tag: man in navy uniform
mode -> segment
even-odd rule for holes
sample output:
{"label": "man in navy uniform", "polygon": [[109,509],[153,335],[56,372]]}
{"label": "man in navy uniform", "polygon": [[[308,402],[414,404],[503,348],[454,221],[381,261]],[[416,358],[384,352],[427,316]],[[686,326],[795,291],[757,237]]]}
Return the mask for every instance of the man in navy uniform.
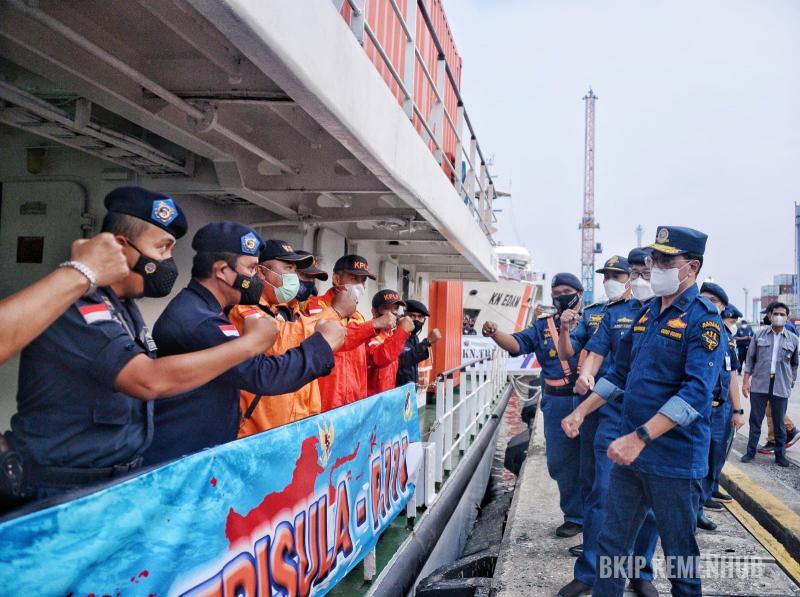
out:
{"label": "man in navy uniform", "polygon": [[[558,592],[560,597],[577,597],[590,591],[596,580],[597,539],[603,524],[603,510],[606,501],[610,473],[613,463],[609,458],[607,452],[609,445],[621,435],[622,413],[620,405],[614,402],[609,402],[597,411],[599,418],[593,442],[595,468],[591,490],[584,504],[583,544],[574,567],[574,579]],[[642,309],[643,301],[631,297],[631,287],[627,285],[622,297],[609,303],[599,327],[586,344],[587,355],[580,368],[580,374],[576,384],[576,392],[580,395],[588,394],[594,386],[596,377],[601,377],[614,362],[621,339],[631,328],[636,314]],[[653,575],[652,560],[658,539],[654,515],[649,511],[635,541],[633,555],[645,557],[645,565],[638,578],[630,578],[632,590],[638,595],[657,596],[657,591],[652,584]],[[644,260],[652,252],[648,249],[635,248],[629,253],[626,265],[630,272],[630,278],[636,282],[637,295],[646,301],[653,296],[649,286],[650,271]],[[615,296],[613,287],[605,289],[608,297]],[[580,430],[581,438],[586,432],[585,421]]]}
{"label": "man in navy uniform", "polygon": [[498,330],[496,322],[487,321],[483,326],[483,335],[491,338],[502,348],[513,355],[535,353],[542,370],[544,384],[540,407],[542,411],[547,448],[546,453],[548,471],[559,487],[560,505],[565,522],[555,530],[558,537],[571,537],[581,532],[583,520],[583,502],[581,494],[580,469],[580,445],[577,437],[567,438],[560,428],[560,420],[573,409],[574,385],[577,376],[578,354],[567,360],[559,360],[557,346],[561,312],[578,309],[584,288],[576,275],[568,273],[558,273],[551,280],[551,296],[559,314],[539,319],[530,327],[520,332],[509,334]]}
{"label": "man in navy uniform", "polygon": [[611,399],[619,399],[624,393],[621,436],[609,445],[608,456],[615,464],[611,472],[603,526],[598,541],[598,569],[593,594],[605,597],[623,596],[625,576],[637,576],[640,560],[631,557],[637,532],[651,508],[654,512],[674,595],[700,595],[699,550],[695,536],[698,509],[701,497],[701,480],[708,472],[708,449],[710,438],[711,395],[718,379],[725,351],[721,341],[722,322],[717,307],[700,293],[695,281],[702,265],[707,235],[689,228],[661,226],[647,262],[651,269],[651,286],[656,297],[638,312],[630,332],[623,336],[612,368],[595,386],[591,395],[561,424],[569,437],[577,436],[583,416]]}
{"label": "man in navy uniform", "polygon": [[[315,333],[300,345],[278,356],[254,356],[195,390],[158,403],[155,410],[155,436],[145,456],[146,463],[158,463],[236,439],[240,422],[239,389],[259,395],[271,396],[295,391],[317,377],[328,374],[333,366],[333,351],[341,345],[344,335],[337,324],[320,322]],[[225,314],[223,310],[236,304],[257,305],[262,293],[263,283],[257,273],[259,253],[264,244],[255,231],[241,224],[228,221],[204,225],[194,236],[192,246],[195,251],[191,282],[169,304],[155,324],[154,336],[163,354],[177,354],[226,344],[240,335]],[[255,307],[252,314],[261,312]]]}
{"label": "man in navy uniform", "polygon": [[153,434],[153,399],[178,394],[202,385],[260,350],[275,339],[266,321],[252,323],[252,331],[230,346],[186,355],[156,359],[156,346],[133,299],[141,297],[162,297],[170,292],[178,273],[171,255],[176,240],[185,234],[188,222],[172,198],[140,187],[120,187],[105,196],[107,212],[102,225],[103,232],[111,233],[122,247],[131,272],[122,279],[106,287],[92,288],[22,352],[19,375],[18,411],[12,418],[13,444],[22,457],[31,496],[38,498],[53,497],[69,490],[103,482],[139,467]]}
{"label": "man in navy uniform", "polygon": [[730,309],[728,295],[722,287],[715,283],[707,281],[703,283],[700,290],[702,295],[709,299],[720,310],[723,322],[721,341],[726,351],[718,382],[714,388],[712,396],[712,409],[710,423],[709,471],[702,483],[703,494],[698,512],[698,527],[705,530],[714,531],[718,525],[704,514],[704,509],[715,511],[724,510],[721,502],[716,500],[729,501],[730,497],[718,491],[721,471],[727,457],[728,447],[733,425],[738,429],[744,424],[743,413],[740,405],[738,382],[736,372],[739,368],[735,344],[729,323],[734,314]]}
{"label": "man in navy uniform", "polygon": [[[603,283],[607,301],[592,304],[584,308],[582,317],[574,310],[566,310],[561,316],[561,323],[559,333],[559,357],[564,360],[571,358],[576,353],[580,354],[578,366],[580,370],[587,353],[584,348],[597,330],[609,305],[626,299],[630,291],[629,279],[630,269],[627,259],[613,254],[596,273],[603,274]],[[580,462],[581,496],[585,506],[592,488],[595,471],[594,438],[598,423],[597,412],[589,414],[583,424],[582,431],[579,437],[580,447]],[[574,546],[570,551],[575,555],[580,555],[583,546]],[[577,392],[576,404],[583,400],[585,393]],[[602,374],[606,370],[603,361],[598,362]],[[578,325],[571,331],[572,323],[580,317]]]}
{"label": "man in navy uniform", "polygon": [[425,339],[419,341],[419,334],[430,314],[426,306],[420,301],[409,299],[406,303],[404,312],[414,323],[414,331],[406,341],[399,358],[399,367],[396,379],[396,386],[398,387],[410,382],[417,384],[419,379],[418,364],[430,357],[430,348],[441,339],[441,332],[436,328],[431,331]]}

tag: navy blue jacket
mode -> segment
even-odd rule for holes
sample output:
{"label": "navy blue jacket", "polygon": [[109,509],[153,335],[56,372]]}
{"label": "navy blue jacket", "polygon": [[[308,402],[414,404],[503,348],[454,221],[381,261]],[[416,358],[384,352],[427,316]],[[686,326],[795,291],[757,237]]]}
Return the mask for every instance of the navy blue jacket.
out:
{"label": "navy blue jacket", "polygon": [[[603,363],[595,378],[600,379],[613,363],[616,357],[621,339],[631,329],[634,319],[642,308],[642,303],[636,299],[629,299],[619,301],[609,304],[598,328],[585,347],[588,352],[592,352],[604,357]],[[600,409],[600,416],[609,418],[619,426],[622,412],[620,401],[611,400]]]}
{"label": "navy blue jacket", "polygon": [[594,391],[607,400],[620,395],[620,390],[624,391],[621,434],[631,433],[659,412],[678,424],[645,448],[630,467],[641,472],[660,476],[680,478],[703,478],[707,473],[712,391],[718,383],[726,347],[722,339],[722,322],[717,308],[707,299],[699,295],[698,287],[694,284],[684,292],[661,314],[661,298],[656,297],[637,314],[633,327],[621,340],[617,356],[607,375],[596,384]]}
{"label": "navy blue jacket", "polygon": [[396,386],[399,387],[410,382],[418,383],[419,377],[417,365],[429,357],[430,352],[427,343],[423,344],[419,339],[418,335],[412,333],[406,341],[402,352],[399,357],[399,366],[396,379]]}
{"label": "navy blue jacket", "polygon": [[[145,455],[146,464],[159,463],[236,439],[240,423],[239,390],[245,390],[264,397],[292,392],[320,376],[328,374],[333,366],[333,352],[322,336],[316,332],[298,347],[278,356],[259,355],[236,366],[200,388],[176,397],[157,401],[155,407],[155,433],[152,444]],[[154,335],[162,356],[192,352],[212,347],[234,339],[239,335],[210,291],[193,279],[169,304],[154,326]]]}
{"label": "navy blue jacket", "polygon": [[[558,357],[557,348],[558,337],[552,338],[548,327],[546,317],[535,321],[531,327],[511,335],[517,340],[520,347],[519,353],[510,355],[534,353],[542,369],[542,378],[547,379],[564,379],[564,373],[561,363]],[[572,373],[576,375],[579,355],[577,351],[568,362]],[[557,316],[554,321],[556,332],[559,328],[560,321]]]}
{"label": "navy blue jacket", "polygon": [[11,421],[15,447],[26,460],[42,466],[81,468],[102,468],[127,463],[140,456],[151,441],[153,426],[153,404],[114,390],[114,383],[119,373],[131,359],[143,353],[155,357],[155,347],[138,309],[132,300],[119,300],[110,288],[102,288],[90,295],[80,299],[21,352],[17,411]]}

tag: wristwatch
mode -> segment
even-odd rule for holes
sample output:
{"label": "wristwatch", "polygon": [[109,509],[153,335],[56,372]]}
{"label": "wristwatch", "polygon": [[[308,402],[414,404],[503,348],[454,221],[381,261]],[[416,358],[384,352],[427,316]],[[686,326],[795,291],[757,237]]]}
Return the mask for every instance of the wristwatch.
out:
{"label": "wristwatch", "polygon": [[737,410],[733,410],[733,414],[735,414],[744,415],[745,413],[744,409],[742,408],[741,408]]}
{"label": "wristwatch", "polygon": [[645,425],[640,425],[642,426],[637,427],[635,431],[636,435],[644,442],[645,446],[649,445],[653,441]]}
{"label": "wristwatch", "polygon": [[74,269],[86,277],[90,284],[88,289],[83,296],[85,296],[94,293],[97,289],[97,280],[96,275],[93,270],[84,264],[78,261],[71,260],[63,262],[58,265],[59,268],[64,268],[66,267]]}

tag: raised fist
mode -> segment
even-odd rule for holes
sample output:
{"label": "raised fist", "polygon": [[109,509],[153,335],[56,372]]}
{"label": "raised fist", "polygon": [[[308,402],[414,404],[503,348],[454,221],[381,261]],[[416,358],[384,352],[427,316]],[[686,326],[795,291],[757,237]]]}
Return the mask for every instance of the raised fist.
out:
{"label": "raised fist", "polygon": [[79,239],[72,242],[70,259],[84,264],[94,272],[97,278],[97,287],[108,286],[126,277],[130,271],[121,244],[117,242],[113,235],[109,233],[102,233],[90,239]]}
{"label": "raised fist", "polygon": [[321,320],[316,324],[315,331],[320,333],[325,339],[333,351],[335,351],[339,349],[343,343],[346,335],[346,328],[336,321],[326,320]]}

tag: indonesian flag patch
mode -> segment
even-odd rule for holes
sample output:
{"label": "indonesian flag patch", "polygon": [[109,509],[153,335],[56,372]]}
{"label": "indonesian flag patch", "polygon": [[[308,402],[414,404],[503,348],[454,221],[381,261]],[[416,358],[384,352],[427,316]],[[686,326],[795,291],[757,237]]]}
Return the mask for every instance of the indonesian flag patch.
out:
{"label": "indonesian flag patch", "polygon": [[236,327],[232,324],[225,325],[220,325],[219,328],[222,333],[226,336],[231,337],[239,337],[240,335]]}
{"label": "indonesian flag patch", "polygon": [[87,305],[77,308],[87,324],[92,324],[101,321],[112,320],[112,315],[108,307],[104,304],[94,304],[90,305]]}

